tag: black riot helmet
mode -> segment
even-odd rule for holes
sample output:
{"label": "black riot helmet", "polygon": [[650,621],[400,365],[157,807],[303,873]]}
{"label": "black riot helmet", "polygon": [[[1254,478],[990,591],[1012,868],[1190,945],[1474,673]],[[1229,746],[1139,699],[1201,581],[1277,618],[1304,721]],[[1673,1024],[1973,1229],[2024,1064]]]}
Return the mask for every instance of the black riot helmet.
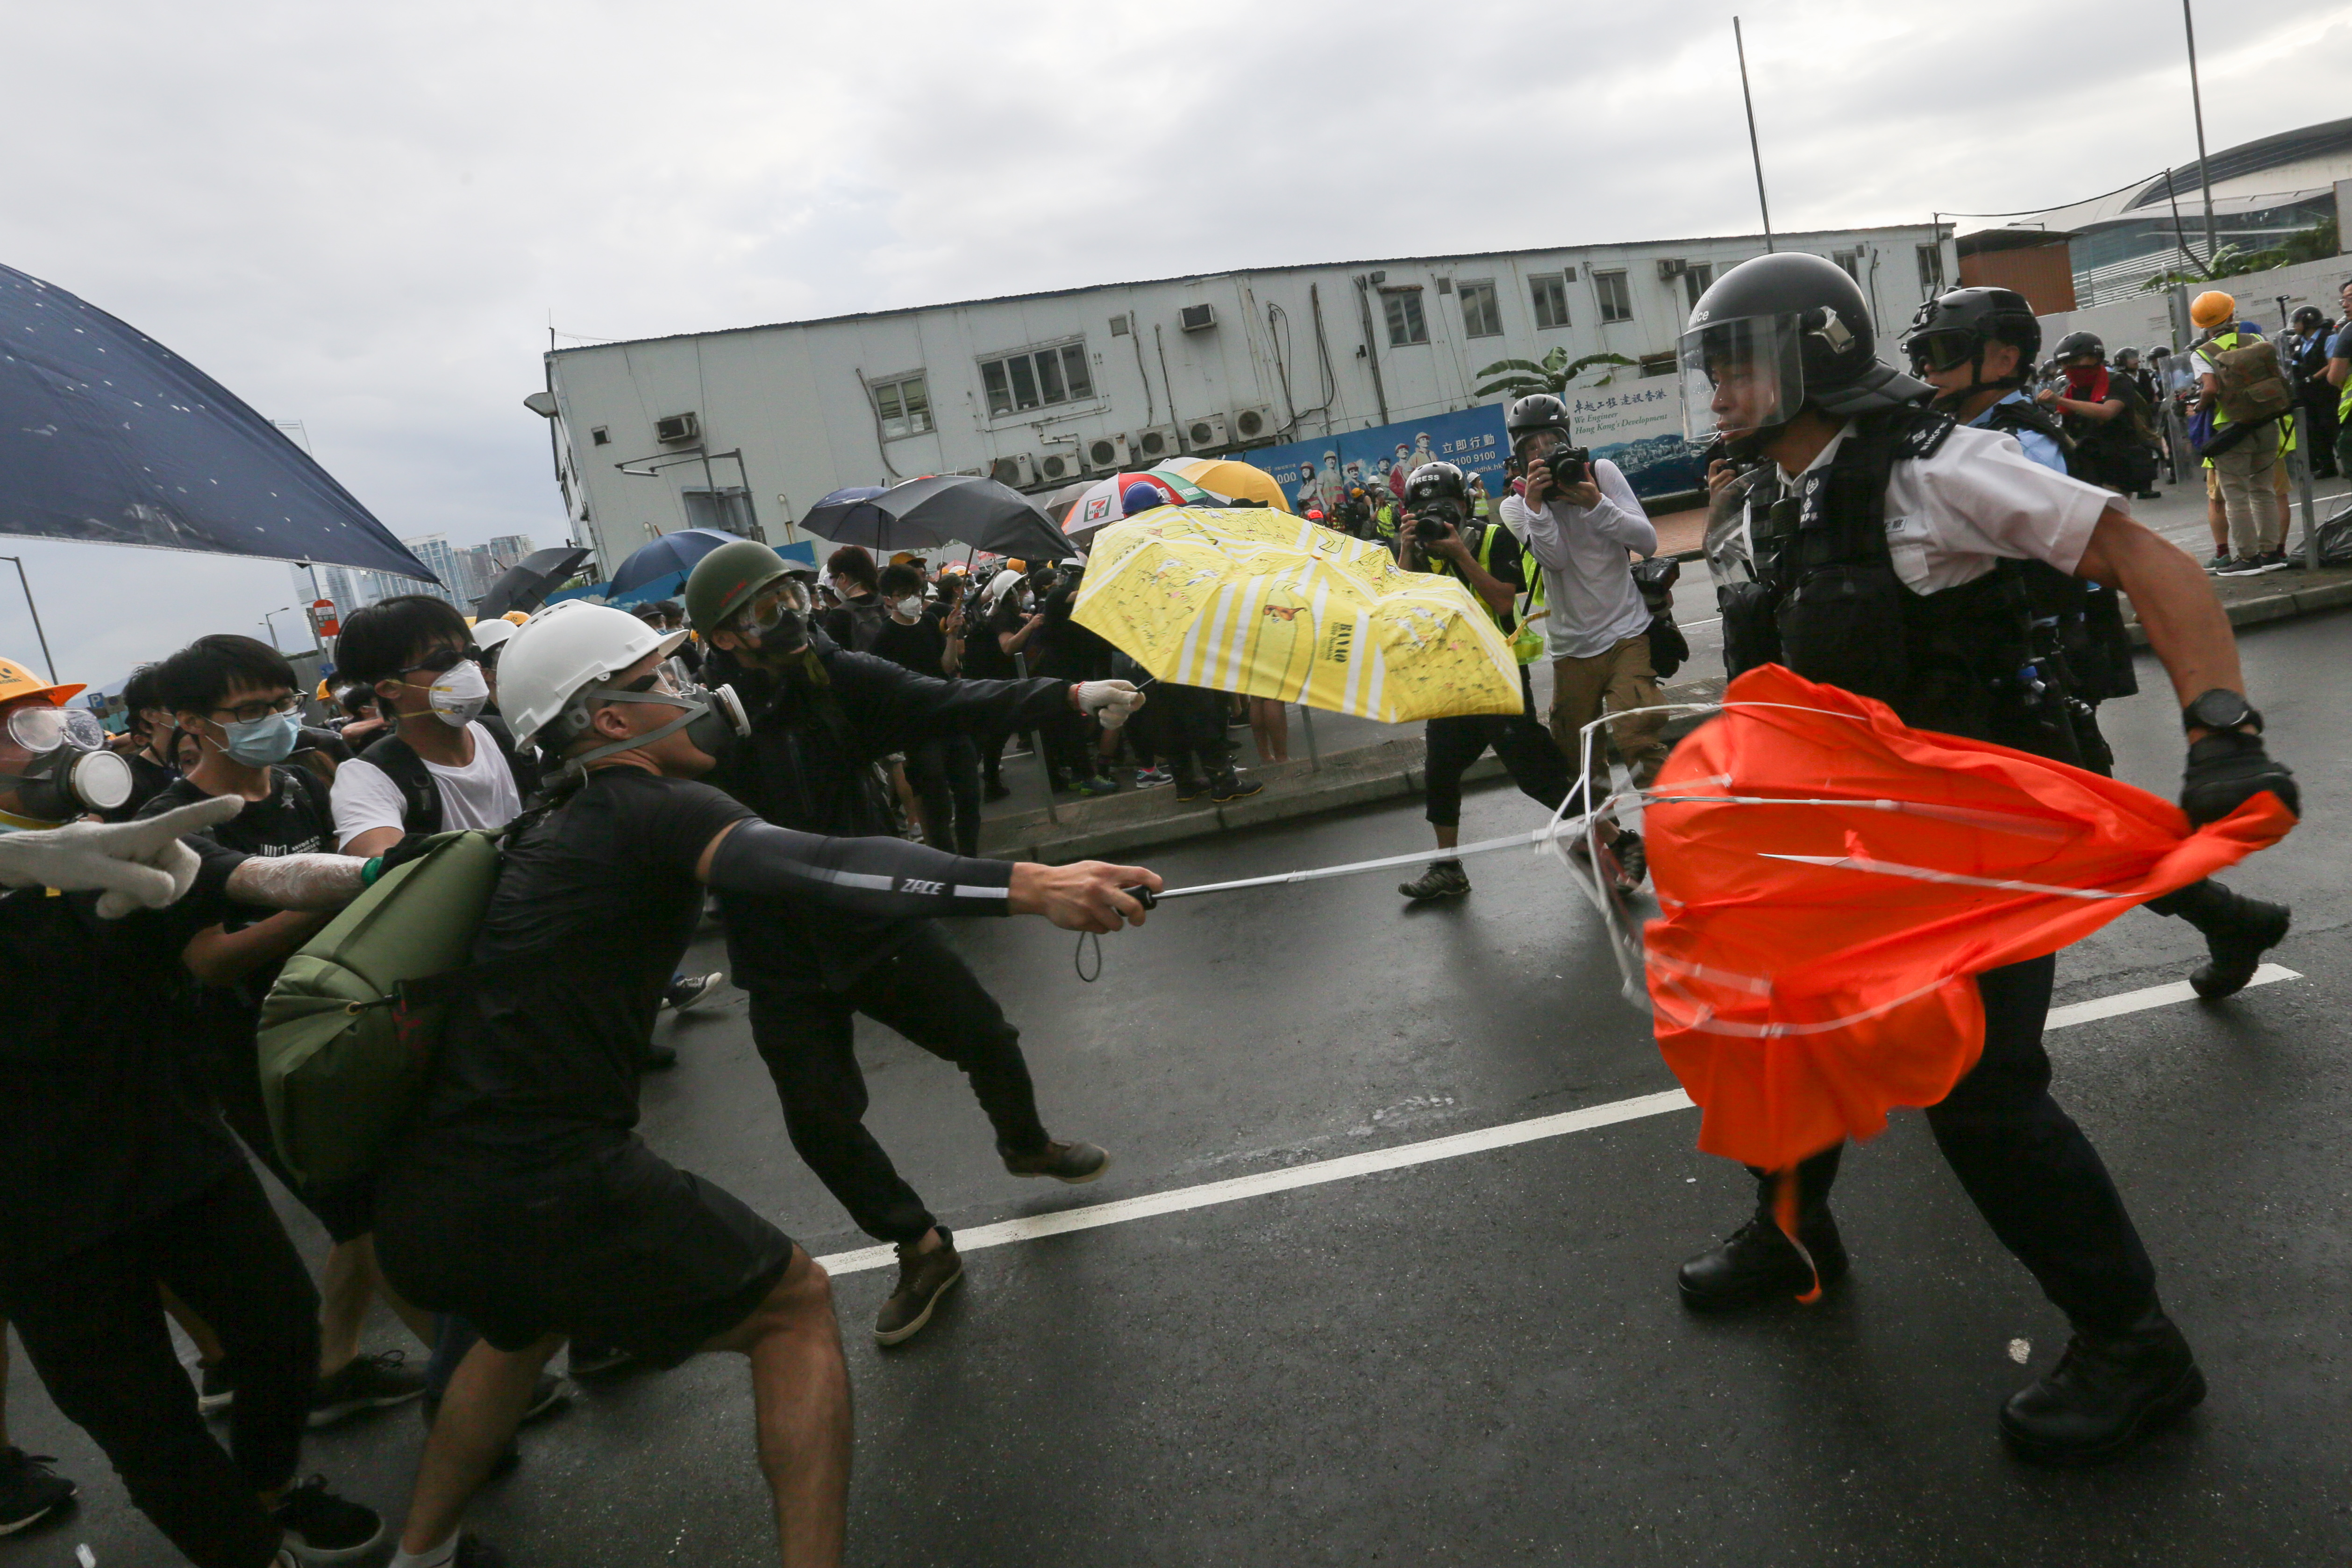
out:
{"label": "black riot helmet", "polygon": [[[1950,371],[1964,363],[1972,366],[1970,385],[1941,395],[1940,403],[1959,404],[1986,389],[2004,390],[2022,386],[2029,379],[2042,342],[2042,330],[2029,301],[2017,290],[1992,287],[1969,287],[1936,296],[1921,303],[1902,340],[1902,347],[1915,373]],[[1993,343],[2009,344],[2020,351],[2016,365],[2009,375],[1989,379],[1984,374],[1984,352]]]}
{"label": "black riot helmet", "polygon": [[1515,453],[1522,438],[1540,431],[1556,431],[1563,441],[1570,439],[1570,426],[1568,410],[1561,398],[1549,394],[1538,393],[1519,397],[1510,405],[1506,417],[1507,432]]}
{"label": "black riot helmet", "polygon": [[1408,479],[1403,500],[1407,512],[1416,514],[1428,510],[1445,510],[1450,504],[1452,521],[1458,521],[1468,514],[1471,503],[1468,483],[1460,467],[1443,460],[1425,463],[1414,469]]}
{"label": "black riot helmet", "polygon": [[2126,347],[2116,352],[2114,363],[2119,368],[2137,370],[2141,359],[2141,351],[2135,347]]}
{"label": "black riot helmet", "polygon": [[1696,440],[1727,436],[1735,456],[1748,455],[1807,406],[1838,417],[1918,402],[1932,389],[1875,359],[1874,328],[1861,287],[1841,267],[1808,252],[1782,252],[1754,258],[1730,269],[1699,298],[1679,342],[1687,434]]}
{"label": "black riot helmet", "polygon": [[2104,342],[2096,334],[2086,331],[2076,331],[2062,339],[2053,352],[2056,363],[2062,366],[2081,359],[2087,358],[2097,363],[2105,364],[2105,355]]}
{"label": "black riot helmet", "polygon": [[2327,317],[2317,306],[2305,305],[2297,309],[2292,315],[2292,325],[2297,331],[2307,334],[2316,331],[2326,324]]}

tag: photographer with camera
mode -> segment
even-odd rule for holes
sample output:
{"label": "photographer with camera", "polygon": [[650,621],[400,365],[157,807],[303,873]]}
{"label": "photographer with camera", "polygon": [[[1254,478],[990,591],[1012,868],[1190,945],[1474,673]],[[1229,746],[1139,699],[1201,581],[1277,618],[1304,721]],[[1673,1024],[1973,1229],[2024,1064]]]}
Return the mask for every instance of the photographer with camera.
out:
{"label": "photographer with camera", "polygon": [[[1570,790],[1572,770],[1538,719],[1526,666],[1543,652],[1540,637],[1532,626],[1522,631],[1515,614],[1531,575],[1524,546],[1507,530],[1472,519],[1473,496],[1459,467],[1436,460],[1414,469],[1407,483],[1404,502],[1408,520],[1399,531],[1400,563],[1405,569],[1460,577],[1519,655],[1522,710],[1515,714],[1474,714],[1432,718],[1425,725],[1425,812],[1442,852],[1458,846],[1462,776],[1490,747],[1494,750],[1522,793],[1555,810]],[[1458,858],[1448,856],[1434,860],[1418,879],[1400,885],[1399,892],[1414,902],[1467,894],[1471,886]]]}
{"label": "photographer with camera", "polygon": [[[1555,678],[1549,725],[1572,772],[1580,752],[1582,727],[1608,714],[1622,714],[1609,725],[1610,736],[1638,787],[1654,782],[1665,759],[1664,715],[1652,710],[1662,701],[1651,661],[1649,633],[1654,616],[1632,573],[1633,557],[1656,554],[1656,532],[1617,465],[1571,445],[1568,412],[1559,397],[1538,393],[1517,400],[1506,416],[1514,455],[1526,476],[1525,493],[1504,499],[1501,520],[1543,567],[1549,609],[1545,629]],[[1639,886],[1646,870],[1639,836],[1604,821],[1598,834],[1617,859],[1617,881],[1627,889]],[[1609,789],[1606,758],[1596,745],[1591,755],[1588,800],[1600,799]]]}

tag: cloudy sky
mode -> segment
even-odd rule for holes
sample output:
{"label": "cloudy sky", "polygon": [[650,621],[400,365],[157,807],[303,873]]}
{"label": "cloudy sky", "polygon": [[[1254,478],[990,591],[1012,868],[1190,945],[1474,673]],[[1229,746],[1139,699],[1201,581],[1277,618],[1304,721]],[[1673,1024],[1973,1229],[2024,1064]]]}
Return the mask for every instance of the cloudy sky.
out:
{"label": "cloudy sky", "polygon": [[[1757,218],[1728,18],[1743,15],[1774,216],[1781,228],[1926,221],[1932,211],[2024,209],[2079,199],[2195,157],[2179,8],[2168,1],[1694,0],[1680,6],[1114,0],[935,5],[475,3],[373,6],[126,0],[7,6],[9,89],[0,100],[0,260],[82,295],[190,357],[268,416],[304,420],[318,458],[398,534],[476,542],[509,531],[561,542],[544,424],[523,409],[550,333],[625,338],[1243,266],[1755,230]],[[293,595],[278,563],[22,542],[62,674],[105,681],[204,631],[247,630]],[[2203,0],[2200,37],[2209,143],[2215,148],[2336,116],[2352,61],[2352,5]],[[37,658],[16,584],[0,578],[0,654]]]}

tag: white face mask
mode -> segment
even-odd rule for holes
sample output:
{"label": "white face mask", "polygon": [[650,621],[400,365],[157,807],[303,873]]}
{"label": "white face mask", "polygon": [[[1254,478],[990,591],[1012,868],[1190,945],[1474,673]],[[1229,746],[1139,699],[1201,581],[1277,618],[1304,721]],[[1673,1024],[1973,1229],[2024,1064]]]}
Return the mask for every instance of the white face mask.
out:
{"label": "white face mask", "polygon": [[919,595],[913,595],[896,600],[893,606],[899,615],[910,618],[918,617],[925,603]]}
{"label": "white face mask", "polygon": [[464,729],[487,704],[489,695],[487,681],[478,663],[467,659],[441,674],[429,689],[429,702],[432,711],[451,727]]}

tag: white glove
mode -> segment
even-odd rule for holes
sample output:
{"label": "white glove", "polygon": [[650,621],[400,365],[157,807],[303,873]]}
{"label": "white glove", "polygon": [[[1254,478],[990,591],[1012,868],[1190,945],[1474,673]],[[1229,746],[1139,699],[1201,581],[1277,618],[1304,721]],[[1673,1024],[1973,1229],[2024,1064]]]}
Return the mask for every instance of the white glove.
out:
{"label": "white glove", "polygon": [[103,919],[120,919],[140,909],[163,909],[184,896],[198,874],[199,858],[179,841],[182,835],[202,832],[237,815],[244,803],[238,796],[223,796],[179,807],[152,818],[121,824],[75,823],[55,828],[0,834],[0,886],[51,888],[68,892],[101,890],[96,911]]}
{"label": "white glove", "polygon": [[1116,729],[1121,726],[1145,700],[1145,694],[1127,680],[1099,680],[1080,683],[1076,689],[1077,704],[1083,713],[1099,718],[1106,729]]}

